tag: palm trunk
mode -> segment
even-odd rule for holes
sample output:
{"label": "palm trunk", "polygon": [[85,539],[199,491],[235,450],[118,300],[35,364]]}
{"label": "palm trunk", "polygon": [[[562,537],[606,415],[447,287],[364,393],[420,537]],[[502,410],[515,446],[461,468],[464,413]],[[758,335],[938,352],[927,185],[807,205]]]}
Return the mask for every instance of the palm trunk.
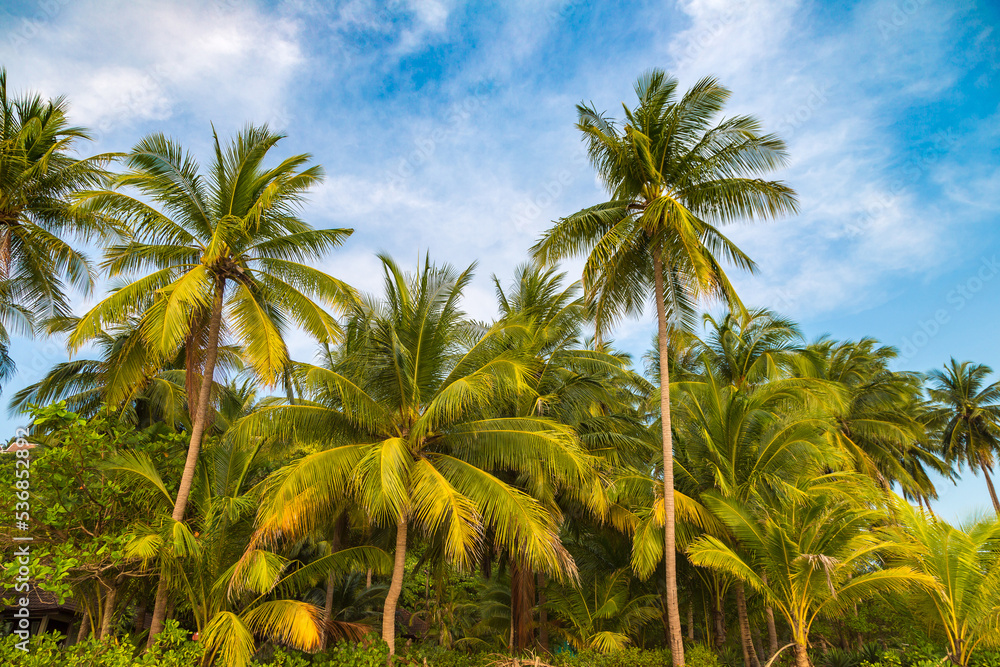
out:
{"label": "palm trunk", "polygon": [[539,645],[541,649],[547,653],[549,650],[549,643],[547,611],[545,605],[547,600],[544,593],[545,579],[545,575],[539,572],[537,576],[536,588],[538,592],[539,620]]}
{"label": "palm trunk", "polygon": [[985,478],[996,515],[1000,515],[1000,501],[999,501],[986,463],[981,461],[980,466]]}
{"label": "palm trunk", "polygon": [[283,369],[283,381],[285,385],[286,397],[289,405],[295,405],[294,389],[291,377],[289,365],[286,364]]}
{"label": "palm trunk", "polygon": [[77,635],[76,643],[82,643],[87,637],[90,632],[90,614],[85,608],[81,623]]}
{"label": "palm trunk", "polygon": [[[330,623],[332,619],[333,611],[335,575],[332,569],[327,575],[325,601],[322,619],[323,633],[322,648],[326,649],[330,642]],[[330,542],[330,554],[336,554],[340,549],[342,531],[346,529],[346,512],[342,512],[335,520]]]}
{"label": "palm trunk", "polygon": [[769,606],[765,608],[766,623],[767,621],[768,639],[769,651],[768,660],[778,651],[778,643],[773,608]]}
{"label": "palm trunk", "polygon": [[[778,641],[774,614],[773,609],[770,605],[766,605],[764,609],[768,635],[768,646],[769,644],[768,660],[778,652]],[[761,578],[766,587],[768,583],[767,575],[762,573]]]}
{"label": "palm trunk", "polygon": [[382,638],[387,643],[390,659],[395,653],[395,618],[398,600],[401,592],[405,568],[405,559],[407,540],[407,518],[401,515],[397,525],[396,547],[394,557],[394,564],[390,586],[386,595],[384,606],[382,624]]}
{"label": "palm trunk", "polygon": [[133,630],[136,634],[141,633],[144,629],[147,611],[147,606],[144,596],[143,599],[138,603],[135,616],[133,623]]}
{"label": "palm trunk", "polygon": [[514,555],[511,561],[511,611],[513,635],[513,641],[512,650],[520,652],[526,650],[532,642],[531,624],[533,605],[535,596],[534,583],[534,576],[530,569]]}
{"label": "palm trunk", "polygon": [[751,625],[751,637],[752,641],[751,646],[754,650],[756,657],[756,663],[758,666],[765,662],[767,658],[763,655],[764,645],[758,624],[753,625]]}
{"label": "palm trunk", "polygon": [[102,641],[106,640],[110,634],[117,596],[117,587],[113,581],[105,598],[104,605],[98,639]]}
{"label": "palm trunk", "polygon": [[326,585],[325,603],[322,617],[323,637],[321,645],[321,649],[326,649],[329,645],[331,637],[330,634],[330,624],[332,617],[332,610],[334,599],[334,591],[335,579],[333,571],[328,573]]}
{"label": "palm trunk", "polygon": [[668,617],[668,632],[673,664],[677,667],[682,667],[685,663],[679,613],[676,568],[675,509],[674,503],[672,439],[670,415],[669,372],[669,355],[664,298],[663,269],[659,248],[653,251],[654,287],[657,313],[660,385],[660,399],[662,434],[664,487],[664,539],[666,582],[666,602]]}
{"label": "palm trunk", "polygon": [[748,667],[760,667],[760,663],[757,657],[756,651],[752,641],[746,603],[745,590],[742,580],[735,583],[735,588],[737,603],[737,609],[741,643],[745,665]]}
{"label": "palm trunk", "polygon": [[794,648],[795,652],[796,667],[810,667],[810,662],[808,656],[806,643],[803,641],[797,641]]}
{"label": "palm trunk", "polygon": [[[211,397],[211,391],[218,352],[219,336],[221,325],[225,283],[221,280],[217,282],[209,327],[201,387],[198,393],[197,409],[193,420],[192,429],[187,456],[172,514],[172,520],[180,522],[183,518],[194,477],[203,434],[207,423]],[[167,592],[165,578],[160,577],[147,645],[147,649],[153,645],[156,635],[162,630],[166,614]]]}
{"label": "palm trunk", "polygon": [[689,602],[688,609],[688,622],[687,631],[688,639],[693,642],[695,638],[694,621],[695,614],[694,611],[694,603],[693,599]]}
{"label": "palm trunk", "polygon": [[714,603],[713,616],[715,629],[714,644],[717,650],[721,651],[727,640],[726,626],[723,605],[723,600],[718,595]]}
{"label": "palm trunk", "polygon": [[166,578],[161,574],[154,601],[154,610],[151,618],[150,631],[147,640],[146,646],[147,650],[151,648],[155,642],[155,637],[163,628],[168,597],[167,582]]}

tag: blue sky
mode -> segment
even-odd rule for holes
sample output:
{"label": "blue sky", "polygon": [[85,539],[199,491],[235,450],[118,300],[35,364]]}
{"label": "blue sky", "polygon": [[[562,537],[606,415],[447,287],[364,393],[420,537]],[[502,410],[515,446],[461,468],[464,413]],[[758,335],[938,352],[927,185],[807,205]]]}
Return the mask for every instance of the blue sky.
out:
{"label": "blue sky", "polygon": [[[549,221],[602,199],[574,127],[576,103],[587,100],[620,116],[621,101],[632,104],[631,82],[648,67],[665,68],[687,85],[713,74],[734,91],[728,113],[752,113],[789,142],[792,163],[779,174],[801,195],[801,214],[779,222],[733,227],[729,233],[761,265],[758,275],[734,277],[745,302],[772,307],[800,321],[809,338],[874,336],[901,349],[900,368],[927,371],[953,356],[999,367],[1000,269],[1000,89],[996,3],[916,0],[851,3],[753,0],[613,3],[547,1],[486,3],[442,0],[380,2],[113,2],[46,0],[0,4],[0,57],[13,87],[69,96],[75,121],[95,129],[94,151],[127,149],[147,131],[164,131],[205,156],[213,123],[224,136],[248,122],[266,122],[288,133],[281,152],[311,152],[329,174],[306,209],[314,225],[356,227],[352,240],[323,267],[366,291],[379,288],[376,250],[413,262],[423,252],[461,266],[479,260],[478,277],[465,302],[469,313],[486,319],[494,314],[490,274],[506,278]],[[12,348],[21,370],[4,396],[33,381],[65,355],[59,341],[18,340]],[[989,505],[983,481],[968,474],[957,487],[942,484],[940,510],[952,519]],[[616,341],[637,355],[643,353],[654,327],[649,317],[622,325]],[[291,342],[294,356],[310,358],[310,342],[301,336]]]}

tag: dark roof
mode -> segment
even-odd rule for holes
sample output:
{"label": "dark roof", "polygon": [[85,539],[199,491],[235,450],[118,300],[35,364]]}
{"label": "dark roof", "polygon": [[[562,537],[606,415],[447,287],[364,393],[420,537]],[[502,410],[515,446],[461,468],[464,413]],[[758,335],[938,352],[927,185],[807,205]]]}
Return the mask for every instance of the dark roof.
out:
{"label": "dark roof", "polygon": [[[76,613],[78,607],[72,598],[68,598],[60,604],[57,594],[42,590],[33,584],[28,592],[29,603],[28,608],[30,612],[37,612],[64,611]],[[16,598],[23,597],[23,593],[18,593],[9,588],[7,594]],[[13,612],[15,606],[5,606],[3,612],[5,614]]]}

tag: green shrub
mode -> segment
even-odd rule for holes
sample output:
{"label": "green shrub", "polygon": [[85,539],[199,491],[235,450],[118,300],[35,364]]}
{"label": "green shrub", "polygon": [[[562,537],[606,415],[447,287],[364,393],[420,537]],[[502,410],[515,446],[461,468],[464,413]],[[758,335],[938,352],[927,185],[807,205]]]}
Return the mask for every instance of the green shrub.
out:
{"label": "green shrub", "polygon": [[[689,667],[719,667],[719,660],[717,654],[706,646],[702,644],[695,644],[685,649],[685,664]],[[669,651],[667,655],[669,660]]]}
{"label": "green shrub", "polygon": [[1000,667],[1000,651],[994,650],[979,650],[973,653],[970,662],[971,667]]}
{"label": "green shrub", "polygon": [[[622,650],[603,653],[592,650],[582,651],[574,655],[562,654],[553,657],[551,663],[559,667],[669,667],[672,663],[669,649],[649,650],[644,650],[636,648],[627,648]],[[717,661],[713,663],[706,662],[696,664],[689,661],[686,655],[686,661],[694,667],[718,667]]]}
{"label": "green shrub", "polygon": [[315,667],[381,667],[385,665],[388,653],[387,647],[382,641],[363,644],[340,642],[334,646],[314,656],[311,664]]}
{"label": "green shrub", "polygon": [[422,667],[425,658],[429,667],[487,667],[496,661],[496,656],[488,653],[468,653],[452,650],[447,650],[441,647],[433,646],[418,645],[407,651],[400,661],[403,664],[410,664]]}
{"label": "green shrub", "polygon": [[23,667],[188,667],[199,664],[203,655],[203,647],[199,644],[188,640],[186,631],[180,629],[175,621],[169,621],[150,653],[140,653],[141,649],[126,640],[115,639],[103,642],[91,639],[69,647],[58,646],[63,637],[57,633],[50,633],[34,636],[30,639],[28,652],[21,651],[15,646],[19,639],[16,635],[9,636],[0,641],[0,665],[15,665]]}

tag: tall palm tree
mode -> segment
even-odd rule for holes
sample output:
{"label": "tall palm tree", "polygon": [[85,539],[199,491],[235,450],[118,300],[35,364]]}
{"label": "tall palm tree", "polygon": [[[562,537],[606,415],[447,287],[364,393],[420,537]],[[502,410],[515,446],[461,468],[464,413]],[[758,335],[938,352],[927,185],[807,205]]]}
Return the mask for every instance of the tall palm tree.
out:
{"label": "tall palm tree", "polygon": [[503,480],[509,472],[535,481],[547,476],[558,486],[585,487],[592,484],[592,457],[582,449],[571,428],[540,416],[496,417],[492,406],[511,400],[526,388],[532,364],[511,347],[511,339],[524,334],[523,327],[502,324],[486,329],[465,320],[458,301],[471,278],[471,268],[459,273],[447,266],[439,268],[426,261],[418,275],[406,275],[388,256],[381,256],[385,274],[385,298],[366,303],[348,323],[346,344],[350,350],[331,368],[309,367],[304,382],[314,400],[261,409],[237,426],[238,437],[279,439],[326,447],[288,465],[276,475],[260,509],[260,530],[293,536],[314,530],[348,499],[358,504],[375,526],[395,529],[394,566],[383,609],[382,634],[391,654],[395,652],[395,616],[403,583],[405,558],[412,530],[437,539],[446,558],[466,568],[475,563],[486,532],[492,532],[498,546],[516,555],[537,571],[559,574],[573,567],[559,541],[554,518],[535,498]]}
{"label": "tall palm tree", "polygon": [[961,363],[952,358],[943,370],[934,370],[929,374],[930,384],[928,394],[934,405],[931,412],[932,422],[938,427],[945,457],[948,462],[957,462],[972,469],[979,468],[985,477],[995,513],[1000,516],[1000,503],[990,475],[996,454],[1000,449],[1000,381],[986,384],[993,370],[987,366],[966,361]]}
{"label": "tall palm tree", "polygon": [[[212,386],[223,330],[243,349],[246,363],[268,384],[276,384],[289,361],[283,335],[290,320],[324,343],[336,339],[339,331],[336,321],[313,298],[318,297],[329,306],[340,307],[354,300],[352,288],[303,262],[320,259],[352,232],[344,229],[316,230],[296,216],[307,190],[323,177],[320,166],[305,167],[311,157],[304,154],[287,158],[274,167],[264,167],[264,159],[282,137],[263,127],[247,127],[224,149],[214,132],[214,159],[207,178],[199,173],[198,163],[175,142],[158,133],[142,139],[124,158],[127,169],[108,189],[85,192],[74,210],[104,214],[118,220],[126,231],[122,242],[107,248],[103,267],[111,277],[139,277],[119,287],[82,317],[67,341],[74,351],[112,325],[134,317],[152,355],[166,360],[186,346],[189,403],[192,423],[188,453],[172,514],[174,522],[183,520],[196,469],[202,437],[208,425]],[[166,604],[166,588],[160,584],[149,642],[161,630]]]}
{"label": "tall palm tree", "polygon": [[[691,478],[686,485],[699,487],[699,497],[709,493],[753,509],[775,496],[794,494],[794,482],[804,476],[818,475],[837,458],[824,444],[825,420],[807,407],[808,402],[822,392],[822,387],[811,387],[799,380],[777,377],[753,387],[726,384],[727,376],[717,377],[717,367],[706,354],[703,379],[675,384],[678,395],[675,409],[680,416],[678,431],[683,435],[679,458],[681,475]],[[742,649],[746,666],[760,666],[752,639],[743,582],[737,579],[734,585]],[[747,547],[727,531],[710,533],[739,551]]]}
{"label": "tall palm tree", "polygon": [[[78,144],[90,138],[85,129],[70,125],[67,118],[67,102],[62,98],[47,101],[34,94],[13,96],[8,93],[6,70],[0,67],[0,345],[5,358],[10,333],[32,333],[38,319],[69,314],[71,308],[66,290],[67,284],[87,293],[93,285],[88,259],[68,243],[64,236],[77,233],[91,237],[105,229],[99,217],[82,214],[72,209],[71,195],[76,191],[100,186],[108,176],[104,168],[112,156],[102,155],[80,159],[71,154]],[[13,369],[13,363],[0,364],[0,379]]]}
{"label": "tall palm tree", "polygon": [[[714,124],[731,92],[712,78],[704,78],[678,100],[676,80],[655,69],[636,81],[637,107],[625,110],[624,124],[608,119],[591,106],[579,105],[579,129],[588,145],[590,158],[612,199],[559,220],[532,248],[535,259],[551,264],[565,257],[589,252],[583,275],[585,289],[595,309],[597,331],[599,335],[624,315],[641,312],[652,297],[656,308],[660,359],[668,360],[668,329],[691,325],[696,300],[716,296],[736,301],[735,293],[719,261],[719,255],[743,269],[753,269],[753,262],[717,229],[716,225],[744,218],[768,218],[796,211],[795,193],[781,182],[765,181],[761,176],[785,163],[785,145],[777,136],[761,133],[761,124],[750,116],[736,116]],[[676,665],[685,664],[677,600],[672,457],[668,363],[659,364],[666,526],[664,533],[670,643]]]}

